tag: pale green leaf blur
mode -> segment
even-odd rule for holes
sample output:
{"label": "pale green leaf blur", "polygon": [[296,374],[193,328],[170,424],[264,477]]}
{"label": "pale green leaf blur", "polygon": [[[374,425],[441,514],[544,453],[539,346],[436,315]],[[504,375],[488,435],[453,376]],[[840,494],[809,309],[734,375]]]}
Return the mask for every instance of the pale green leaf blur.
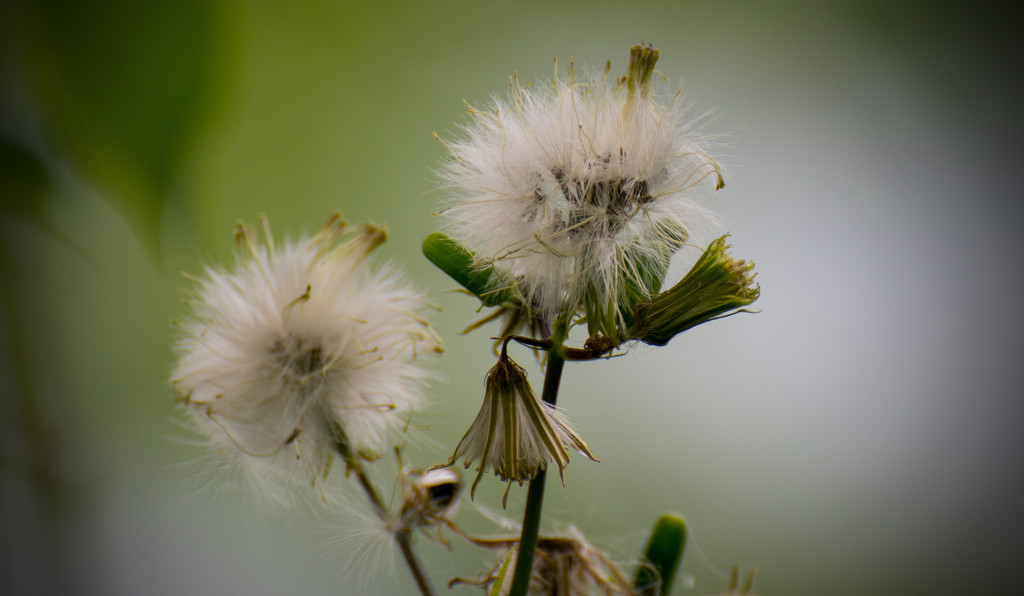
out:
{"label": "pale green leaf blur", "polygon": [[[0,594],[408,594],[414,588],[402,563],[382,561],[355,580],[342,569],[357,556],[358,541],[337,544],[342,522],[253,506],[243,495],[218,496],[218,479],[200,480],[202,449],[188,443],[167,382],[183,272],[231,262],[234,224],[266,214],[281,238],[316,230],[332,212],[389,225],[380,260],[393,260],[444,309],[433,319],[447,346],[423,421],[434,441],[409,452],[420,466],[445,461],[480,406],[495,326],[459,337],[478,305],[424,259],[419,249],[444,195],[434,173],[445,152],[431,134],[455,138],[464,119],[463,100],[483,106],[515,70],[523,80],[544,80],[573,57],[579,68],[624,68],[629,45],[646,41],[661,50],[658,68],[701,110],[714,107],[728,186],[713,198],[736,257],[757,262],[761,312],[700,326],[659,349],[642,346],[608,362],[567,365],[560,403],[602,463],[576,456],[566,470],[567,487],[548,483],[545,530],[572,523],[620,563],[639,558],[652,523],[667,510],[687,519],[688,541],[673,595],[724,592],[732,565],[759,569],[754,592],[764,595],[995,593],[1017,583],[1024,497],[1019,368],[1022,321],[1016,310],[1021,194],[1011,177],[1021,170],[1019,83],[1007,16],[993,9],[944,8],[931,3],[752,1],[348,3],[251,1],[141,3],[7,0],[0,5],[0,307]],[[439,592],[452,577],[473,578],[496,560],[453,537],[454,553],[422,538],[417,542]],[[501,534],[467,501],[458,520],[476,532]],[[486,477],[477,502],[498,510],[503,486]],[[537,388],[542,374],[525,350],[512,348]],[[699,254],[692,248],[669,271],[673,284]],[[525,489],[513,488],[507,516],[520,517]]]}

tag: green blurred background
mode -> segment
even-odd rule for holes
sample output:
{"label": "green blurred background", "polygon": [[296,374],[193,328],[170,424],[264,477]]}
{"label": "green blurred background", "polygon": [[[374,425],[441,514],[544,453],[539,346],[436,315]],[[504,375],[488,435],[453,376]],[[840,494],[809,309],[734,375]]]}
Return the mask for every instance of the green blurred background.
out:
{"label": "green blurred background", "polygon": [[[432,214],[442,197],[434,171],[445,153],[430,133],[453,137],[464,117],[462,99],[481,104],[516,70],[525,80],[550,78],[553,57],[622,70],[629,45],[646,41],[661,50],[660,70],[702,108],[720,109],[712,130],[727,134],[727,188],[713,198],[740,257],[756,260],[763,291],[760,315],[736,317],[691,331],[663,349],[638,348],[612,362],[568,367],[560,402],[603,463],[573,459],[566,489],[549,482],[547,519],[580,526],[592,541],[626,563],[639,554],[649,526],[666,509],[683,513],[693,530],[675,595],[723,592],[731,565],[758,569],[758,594],[992,594],[1020,582],[1022,462],[1018,276],[1021,192],[1009,177],[1021,170],[1019,69],[1008,16],[984,7],[936,3],[757,1],[417,3],[31,1],[0,2],[0,211],[3,320],[0,339],[0,592],[7,594],[403,594],[412,591],[404,568],[383,568],[362,587],[339,572],[354,547],[328,545],[338,530],[328,519],[254,511],[244,497],[218,498],[210,486],[197,489],[189,462],[201,452],[171,439],[182,436],[167,380],[181,272],[231,260],[233,224],[266,213],[280,236],[316,230],[331,212],[387,224],[392,232],[381,259],[395,259],[443,310],[434,320],[448,346],[433,393],[438,407],[425,415],[436,443],[414,450],[421,465],[445,459],[480,406],[483,373],[493,362],[485,332],[458,337],[476,306],[420,256],[419,242],[438,225]],[[420,541],[437,586],[490,564],[487,554],[457,545],[454,552]],[[487,480],[477,499],[495,505],[502,487]],[[459,519],[476,530],[489,527],[469,505]],[[514,491],[508,515],[518,517],[524,491]]]}

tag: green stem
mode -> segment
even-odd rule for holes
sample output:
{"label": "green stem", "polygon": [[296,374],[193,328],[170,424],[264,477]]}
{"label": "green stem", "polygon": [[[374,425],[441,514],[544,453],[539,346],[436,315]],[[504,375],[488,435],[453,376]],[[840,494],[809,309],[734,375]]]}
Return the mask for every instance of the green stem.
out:
{"label": "green stem", "polygon": [[[587,340],[583,348],[576,348],[560,345],[558,351],[563,359],[571,361],[582,361],[595,360],[605,357],[615,346],[614,342],[601,334]],[[515,341],[523,345],[540,350],[551,351],[556,344],[551,338],[542,340],[516,335],[509,335],[504,337],[502,347],[503,353],[507,348],[508,341]]]}
{"label": "green stem", "polygon": [[[383,500],[362,466],[357,455],[353,454],[348,445],[348,437],[338,425],[335,430],[339,436],[338,451],[346,463],[347,469],[354,474],[359,484],[381,520],[387,521],[389,517]],[[422,596],[434,596],[434,591],[412,547],[410,529],[403,527],[396,532],[394,537]]]}
{"label": "green stem", "polygon": [[[546,475],[546,470],[542,470],[530,481],[516,563],[509,596],[525,596],[528,589],[539,533]],[[565,360],[562,354],[560,338],[555,347],[548,352],[547,367],[542,395],[542,401],[555,405]]]}
{"label": "green stem", "polygon": [[402,554],[406,561],[416,583],[420,591],[423,596],[433,596],[433,590],[412,547],[411,540],[411,533],[409,529],[405,528],[396,533],[395,538]]}

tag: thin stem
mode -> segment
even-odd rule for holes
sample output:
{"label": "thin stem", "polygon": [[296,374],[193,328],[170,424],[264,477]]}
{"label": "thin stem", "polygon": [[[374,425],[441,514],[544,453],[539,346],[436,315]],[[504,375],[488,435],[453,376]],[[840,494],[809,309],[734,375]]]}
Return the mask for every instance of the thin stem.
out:
{"label": "thin stem", "polygon": [[414,579],[421,593],[425,596],[432,596],[434,593],[432,588],[412,547],[411,538],[411,533],[409,529],[403,529],[396,533],[395,538],[402,553],[407,562]]}
{"label": "thin stem", "polygon": [[542,392],[542,401],[554,405],[556,404],[559,387],[565,360],[557,351],[552,351],[549,355],[544,384]]}
{"label": "thin stem", "polygon": [[[347,437],[339,425],[335,430],[339,435],[338,451],[346,463],[348,470],[355,475],[356,479],[381,520],[387,521],[389,517],[383,500],[359,461],[349,448]],[[411,539],[411,533],[408,528],[402,528],[393,535],[422,596],[434,596],[434,592],[418,558],[412,548]]]}
{"label": "thin stem", "polygon": [[[530,481],[528,492],[516,564],[509,596],[526,596],[538,539],[546,476],[546,470],[542,470]],[[555,405],[565,360],[559,349],[551,349],[548,354],[547,367],[542,395],[542,401]]]}
{"label": "thin stem", "polygon": [[[562,345],[558,351],[565,360],[574,361],[581,361],[596,360],[604,357],[616,347],[612,340],[604,336],[598,335],[587,340],[583,348],[574,348]],[[515,335],[504,336],[502,347],[503,354],[509,341],[515,341],[521,344],[538,350],[551,351],[556,344],[553,338],[539,339]]]}
{"label": "thin stem", "polygon": [[364,492],[365,492],[369,500],[374,507],[377,514],[381,519],[387,519],[387,513],[382,500],[372,482],[366,474],[364,469],[356,462],[347,462]]}

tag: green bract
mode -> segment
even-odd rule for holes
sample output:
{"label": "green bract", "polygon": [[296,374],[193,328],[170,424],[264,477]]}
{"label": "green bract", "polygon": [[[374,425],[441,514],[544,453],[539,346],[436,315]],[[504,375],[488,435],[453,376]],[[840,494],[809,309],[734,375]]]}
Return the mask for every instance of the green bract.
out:
{"label": "green bract", "polygon": [[660,291],[672,255],[679,250],[688,238],[686,230],[673,222],[660,222],[651,226],[636,242],[619,250],[617,258],[621,265],[619,304],[606,304],[599,300],[597,288],[591,287],[583,299],[583,307],[587,322],[589,335],[594,338],[600,333],[611,339],[616,346],[630,338],[628,329],[632,326],[636,307],[641,302],[655,295]]}
{"label": "green bract", "polygon": [[731,258],[727,252],[726,235],[712,242],[704,253],[686,276],[672,288],[637,304],[629,332],[630,338],[654,345],[665,345],[676,335],[693,327],[728,314],[751,304],[759,297],[759,286],[752,285],[755,275],[751,273],[755,264]]}
{"label": "green bract", "polygon": [[428,235],[424,240],[422,249],[425,256],[437,267],[482,301],[485,306],[500,306],[518,302],[516,293],[511,283],[493,283],[501,278],[491,280],[497,274],[491,266],[482,264],[478,258],[461,244],[442,233],[436,232]]}

